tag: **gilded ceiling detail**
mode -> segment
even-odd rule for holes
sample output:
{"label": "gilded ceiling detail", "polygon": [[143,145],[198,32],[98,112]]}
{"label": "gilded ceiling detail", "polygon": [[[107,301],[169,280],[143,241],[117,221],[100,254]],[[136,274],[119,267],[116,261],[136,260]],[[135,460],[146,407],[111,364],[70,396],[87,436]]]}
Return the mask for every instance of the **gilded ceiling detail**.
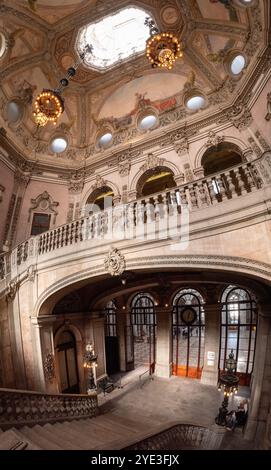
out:
{"label": "gilded ceiling detail", "polygon": [[[117,2],[93,0],[38,0],[32,10],[26,0],[14,0],[11,7],[9,0],[0,0],[0,30],[6,38],[7,51],[0,59],[0,123],[7,139],[14,143],[18,150],[31,160],[38,158],[46,164],[64,166],[66,160],[77,166],[86,160],[109,154],[120,155],[124,145],[139,145],[146,135],[137,125],[138,117],[145,111],[154,110],[160,124],[148,134],[148,139],[159,141],[162,129],[170,133],[193,123],[193,129],[210,119],[220,123],[226,117],[239,128],[248,124],[251,117],[246,103],[232,104],[246,87],[246,77],[254,72],[255,81],[260,70],[267,70],[266,64],[259,65],[261,60],[270,58],[266,51],[268,41],[264,32],[267,28],[265,14],[266,0],[253,0],[251,8],[243,8],[237,5],[241,0],[222,1],[216,0],[172,0],[168,2],[161,0],[134,0],[132,5],[143,9],[153,16],[161,30],[169,30],[178,35],[184,45],[184,55],[172,72],[151,69],[144,53],[126,60],[108,70],[97,71],[81,65],[63,96],[65,100],[65,110],[57,127],[51,126],[37,130],[32,118],[32,102],[37,92],[45,88],[55,88],[63,74],[77,59],[75,44],[80,28],[130,5],[129,0],[121,0]],[[242,52],[246,58],[246,69],[237,79],[229,74],[224,62],[230,53],[236,50]],[[185,96],[193,89],[204,94],[207,105],[195,113],[189,111],[185,105]],[[56,157],[50,149],[50,142],[54,135],[65,135],[68,142],[67,149]],[[13,100],[21,105],[21,119],[17,122],[9,122],[6,104]],[[97,137],[104,128],[112,130],[113,139],[110,149],[103,149],[97,145]]]}

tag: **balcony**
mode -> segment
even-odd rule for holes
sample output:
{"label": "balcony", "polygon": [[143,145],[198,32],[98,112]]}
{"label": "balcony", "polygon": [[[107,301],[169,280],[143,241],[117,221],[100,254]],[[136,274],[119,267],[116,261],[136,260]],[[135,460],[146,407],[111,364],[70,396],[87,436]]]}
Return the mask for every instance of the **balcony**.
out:
{"label": "balcony", "polygon": [[29,277],[38,270],[66,263],[73,263],[83,260],[97,259],[97,247],[99,247],[99,256],[104,255],[113,244],[123,249],[137,248],[149,250],[152,244],[163,242],[163,244],[182,243],[184,250],[188,243],[197,239],[229,231],[234,227],[251,225],[253,220],[264,221],[269,211],[271,196],[271,177],[270,152],[265,152],[261,157],[253,161],[240,164],[224,171],[150,196],[120,204],[110,209],[94,213],[31,238],[14,248],[11,253],[0,256],[0,292],[5,290],[11,281]]}

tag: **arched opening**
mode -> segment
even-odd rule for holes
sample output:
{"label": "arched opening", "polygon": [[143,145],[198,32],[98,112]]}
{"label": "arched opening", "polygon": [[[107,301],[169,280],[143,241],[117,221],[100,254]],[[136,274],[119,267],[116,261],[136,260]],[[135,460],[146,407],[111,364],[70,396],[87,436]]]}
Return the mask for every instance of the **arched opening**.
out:
{"label": "arched opening", "polygon": [[119,338],[117,334],[117,319],[116,306],[114,301],[110,300],[106,305],[105,310],[105,341],[106,363],[106,369],[109,376],[116,373],[120,370],[119,344]]}
{"label": "arched opening", "polygon": [[55,346],[57,357],[59,374],[61,389],[61,393],[79,393],[79,380],[77,360],[76,343],[75,337],[72,332],[68,330],[63,330],[58,337],[56,346]]}
{"label": "arched opening", "polygon": [[201,295],[197,290],[188,288],[180,290],[175,296],[173,300],[173,319],[172,323],[173,357],[173,375],[177,375],[194,378],[200,378],[202,372],[204,356],[205,321],[203,303],[203,299]]}
{"label": "arched opening", "polygon": [[114,194],[113,189],[106,185],[94,190],[89,196],[86,202],[86,210],[88,213],[92,213],[98,210],[98,207],[100,211],[101,210],[108,209],[113,206],[113,200]]}
{"label": "arched opening", "polygon": [[217,172],[220,172],[232,167],[233,166],[242,163],[242,152],[238,146],[232,143],[227,142],[223,142],[209,148],[208,148],[202,157],[201,164],[204,169],[204,175],[208,176]]}
{"label": "arched opening", "polygon": [[221,300],[222,304],[221,321],[220,348],[219,368],[221,372],[225,370],[225,362],[232,349],[237,362],[237,373],[240,385],[249,385],[253,369],[256,343],[257,317],[256,303],[251,294],[245,289],[230,285],[224,291]]}
{"label": "arched opening", "polygon": [[149,293],[140,292],[134,296],[131,303],[130,320],[130,324],[127,335],[133,338],[133,356],[134,368],[142,366],[147,366],[152,373],[155,367],[156,353],[156,321],[155,306],[153,298]]}
{"label": "arched opening", "polygon": [[175,183],[173,172],[169,168],[160,166],[147,170],[139,179],[137,185],[137,197],[149,196],[149,195],[164,191],[171,188],[176,187],[176,181]]}

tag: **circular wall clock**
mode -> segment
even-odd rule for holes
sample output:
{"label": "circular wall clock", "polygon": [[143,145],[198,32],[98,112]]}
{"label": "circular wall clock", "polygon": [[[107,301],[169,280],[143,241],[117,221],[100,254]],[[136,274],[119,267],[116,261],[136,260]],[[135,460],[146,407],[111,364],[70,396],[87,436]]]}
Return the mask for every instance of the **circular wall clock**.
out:
{"label": "circular wall clock", "polygon": [[195,322],[196,318],[197,318],[197,314],[195,310],[191,307],[187,307],[183,309],[181,313],[181,318],[184,323],[189,325]]}

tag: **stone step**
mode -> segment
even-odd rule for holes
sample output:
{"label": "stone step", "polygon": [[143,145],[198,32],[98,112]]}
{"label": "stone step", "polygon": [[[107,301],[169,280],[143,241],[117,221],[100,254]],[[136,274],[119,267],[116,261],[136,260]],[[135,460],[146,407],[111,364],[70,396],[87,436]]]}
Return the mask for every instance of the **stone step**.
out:
{"label": "stone step", "polygon": [[51,450],[61,450],[61,447],[55,442],[54,441],[54,437],[53,432],[49,439],[42,435],[41,436],[40,430],[37,425],[31,428],[25,426],[19,430],[24,436],[28,437],[28,438],[42,449]]}
{"label": "stone step", "polygon": [[71,443],[70,449],[72,449],[74,445],[78,450],[86,450],[90,449],[92,439],[90,437],[88,432],[86,433],[80,423],[78,427],[74,426],[75,422],[69,421],[71,422],[59,423],[53,426],[52,432],[55,432],[57,436],[60,436],[61,440],[64,436],[66,441]]}
{"label": "stone step", "polygon": [[113,414],[108,414],[110,413],[103,415],[99,418],[101,418],[103,423],[107,423],[112,426],[119,429],[132,434],[135,434],[139,432],[141,428],[145,430],[145,425],[137,422],[128,418],[124,418],[120,416]]}
{"label": "stone step", "polygon": [[[89,445],[97,447],[100,446],[117,435],[116,434],[120,437],[116,430],[111,427],[105,427],[104,425],[97,423],[93,423],[83,422],[87,420],[83,420],[79,422],[73,422],[73,428],[78,430],[78,432],[84,433],[89,439]],[[90,447],[93,448],[95,447]]]}
{"label": "stone step", "polygon": [[[18,430],[13,428],[11,429],[1,433],[0,442],[0,450],[9,450],[13,447],[17,447],[18,445],[18,450],[24,450],[24,446],[26,450],[37,450],[41,449],[22,433]],[[25,446],[26,444],[27,444],[26,448]]]}
{"label": "stone step", "polygon": [[74,443],[74,441],[70,436],[69,432],[65,427],[62,432],[58,430],[60,429],[56,429],[56,424],[51,427],[53,428],[48,428],[47,425],[43,426],[38,426],[40,425],[35,426],[36,430],[39,434],[39,436],[41,436],[48,440],[48,441],[52,441],[58,445],[62,450],[77,450],[78,446]]}

